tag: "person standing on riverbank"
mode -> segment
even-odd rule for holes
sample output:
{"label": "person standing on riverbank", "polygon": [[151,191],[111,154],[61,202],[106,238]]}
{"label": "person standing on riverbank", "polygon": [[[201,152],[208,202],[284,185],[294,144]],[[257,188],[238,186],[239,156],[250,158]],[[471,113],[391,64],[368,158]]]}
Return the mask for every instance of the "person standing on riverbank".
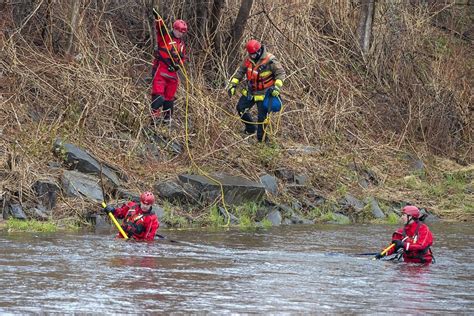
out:
{"label": "person standing on riverbank", "polygon": [[[130,239],[149,241],[153,240],[160,224],[157,215],[152,210],[152,206],[155,200],[153,193],[149,192],[145,192],[141,194],[139,204],[133,201],[131,201],[123,205],[119,208],[115,208],[109,205],[103,209],[107,213],[111,212],[116,217],[123,220],[121,227]],[[124,238],[120,233],[116,236],[119,238]]]}
{"label": "person standing on riverbank", "polygon": [[[264,105],[265,97],[280,98],[280,91],[286,76],[285,70],[275,56],[267,51],[264,45],[252,38],[247,44],[246,48],[248,55],[232,77],[229,82],[227,90],[230,97],[235,95],[237,87],[243,78],[246,77],[246,87],[241,90],[242,94],[236,107],[238,113],[245,126],[245,134],[252,134],[257,133],[257,138],[259,142],[266,140],[264,126],[269,110]],[[258,114],[257,121],[255,123],[248,111],[257,103]]]}
{"label": "person standing on riverbank", "polygon": [[[405,262],[416,263],[431,263],[433,260],[433,255],[430,247],[433,245],[433,236],[430,230],[426,224],[421,222],[426,215],[422,216],[420,211],[416,206],[409,205],[402,208],[402,220],[405,224],[404,227],[399,229],[392,234],[392,242],[393,246],[387,251],[385,255],[389,255],[403,251],[403,259]],[[381,253],[376,255],[376,259],[381,259],[384,255]]]}
{"label": "person standing on riverbank", "polygon": [[174,107],[175,95],[179,85],[178,71],[183,67],[186,59],[185,45],[183,39],[188,30],[187,22],[179,19],[174,22],[171,34],[167,31],[163,20],[154,9],[153,12],[156,22],[157,46],[155,53],[155,58],[153,62],[153,68],[152,73],[153,77],[151,94],[152,98],[151,109],[151,115],[153,120],[159,119],[163,113],[164,122],[170,122]]}

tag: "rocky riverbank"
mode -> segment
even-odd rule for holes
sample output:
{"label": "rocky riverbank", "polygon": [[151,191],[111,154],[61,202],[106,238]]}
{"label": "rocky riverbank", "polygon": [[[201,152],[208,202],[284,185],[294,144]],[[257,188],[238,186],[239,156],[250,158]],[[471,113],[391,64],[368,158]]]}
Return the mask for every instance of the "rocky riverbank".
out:
{"label": "rocky riverbank", "polygon": [[[381,187],[381,181],[375,172],[350,162],[347,168],[357,175],[359,187],[366,190],[362,199],[351,192],[341,192],[338,198],[326,195],[311,184],[310,175],[282,168],[272,174],[266,173],[259,176],[257,181],[240,176],[222,173],[193,174],[189,173],[178,174],[173,178],[157,181],[149,188],[159,197],[158,204],[153,207],[159,217],[163,227],[216,226],[232,225],[237,226],[274,226],[323,222],[343,224],[377,222],[393,222],[397,218],[401,206],[414,201],[406,200],[391,200],[371,194],[370,187]],[[89,152],[75,145],[59,139],[55,141],[52,149],[57,160],[49,163],[50,174],[42,175],[32,186],[33,197],[27,203],[21,204],[3,194],[2,213],[4,219],[13,218],[22,220],[33,219],[41,221],[55,221],[64,216],[64,212],[58,211],[58,199],[70,206],[68,218],[72,216],[79,223],[103,223],[104,216],[100,214],[100,203],[104,200],[113,205],[118,205],[127,200],[137,200],[141,191],[128,188],[130,179],[118,169],[101,161]],[[456,173],[451,173],[452,177],[462,179],[465,184],[461,189],[468,196],[472,191],[473,169],[466,168]],[[312,147],[293,148],[293,154],[312,156],[322,149]],[[415,172],[421,173],[425,167],[421,160],[412,160],[412,164]],[[446,213],[440,212],[434,213],[428,208],[429,220],[437,220]],[[407,184],[415,185],[418,177],[413,176],[404,178]],[[463,220],[469,219],[469,210],[465,215],[457,218]],[[161,146],[155,142],[150,142],[147,146]],[[466,208],[472,202],[467,197]],[[178,143],[173,148],[180,148]]]}

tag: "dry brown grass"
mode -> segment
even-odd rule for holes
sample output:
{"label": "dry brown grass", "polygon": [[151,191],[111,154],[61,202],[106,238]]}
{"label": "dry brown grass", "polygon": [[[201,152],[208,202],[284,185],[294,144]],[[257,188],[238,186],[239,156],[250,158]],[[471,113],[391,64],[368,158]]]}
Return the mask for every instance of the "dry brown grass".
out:
{"label": "dry brown grass", "polygon": [[[183,127],[170,133],[173,138],[185,142],[184,119],[189,121],[190,154],[159,161],[140,158],[138,149],[145,140],[141,129],[148,123],[149,87],[143,80],[149,74],[152,48],[142,3],[131,1],[94,7],[91,2],[83,3],[79,25],[75,31],[73,55],[63,55],[69,39],[69,7],[65,2],[49,7],[38,0],[27,23],[16,25],[9,10],[2,12],[5,30],[2,39],[1,117],[4,124],[1,131],[3,177],[1,190],[21,202],[34,201],[30,185],[41,176],[52,172],[46,164],[54,159],[51,150],[52,142],[58,137],[81,146],[99,158],[119,168],[130,177],[129,187],[139,190],[152,187],[155,182],[193,169],[190,158],[194,158],[197,165],[208,171],[225,171],[255,179],[263,172],[272,172],[278,165],[309,173],[320,189],[331,192],[337,189],[338,183],[351,183],[339,170],[346,162],[356,159],[372,167],[381,169],[384,178],[404,173],[394,158],[399,152],[410,151],[422,158],[431,153],[454,158],[459,162],[472,162],[472,73],[473,53],[472,44],[441,32],[430,23],[433,16],[429,7],[412,8],[407,4],[398,6],[394,21],[390,6],[381,1],[376,16],[374,44],[369,56],[362,56],[356,43],[357,8],[348,1],[256,1],[243,42],[251,37],[261,39],[282,62],[288,73],[283,95],[285,108],[278,133],[274,136],[281,154],[269,165],[261,162],[265,151],[238,135],[242,126],[235,114],[236,99],[229,100],[223,88],[232,71],[227,68],[226,52],[211,50],[213,34],[198,38],[190,32],[191,59],[187,69],[190,80],[188,86],[183,80],[178,96],[176,116]],[[322,145],[326,152],[314,158],[291,157],[286,150],[296,144]],[[221,29],[227,31],[238,8],[228,7],[221,22]],[[179,8],[183,1],[171,0],[169,8]],[[74,201],[74,208],[86,209],[91,205],[78,205]],[[189,112],[185,113],[188,98]]]}

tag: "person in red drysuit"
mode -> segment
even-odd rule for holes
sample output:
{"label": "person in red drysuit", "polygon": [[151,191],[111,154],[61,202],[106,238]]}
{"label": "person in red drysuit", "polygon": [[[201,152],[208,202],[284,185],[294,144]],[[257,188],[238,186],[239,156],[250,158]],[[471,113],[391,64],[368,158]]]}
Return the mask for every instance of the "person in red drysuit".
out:
{"label": "person in red drysuit", "polygon": [[[403,259],[405,262],[416,263],[431,263],[433,259],[431,248],[433,244],[433,236],[430,230],[426,224],[422,223],[423,216],[418,208],[409,204],[402,209],[402,219],[405,224],[405,226],[394,232],[392,236],[392,242],[394,245],[386,254],[387,256],[400,251],[401,249],[403,252]],[[379,259],[383,257],[380,253],[375,257]]]}
{"label": "person in red drysuit", "polygon": [[[104,211],[108,213],[111,212],[116,217],[123,220],[121,227],[130,239],[150,241],[153,240],[160,224],[157,215],[152,210],[152,206],[155,200],[153,193],[149,192],[143,192],[140,197],[140,203],[138,204],[135,202],[131,201],[123,205],[119,208],[115,208],[109,205],[104,208]],[[123,236],[119,233],[116,237],[123,238]]]}
{"label": "person in red drysuit", "polygon": [[162,108],[164,121],[169,123],[174,107],[175,94],[179,85],[179,80],[177,72],[183,67],[186,59],[185,45],[182,38],[187,33],[188,27],[185,21],[181,20],[176,20],[173,24],[173,28],[170,35],[166,30],[163,19],[153,10],[156,19],[157,47],[155,54],[155,58],[153,62],[152,77],[153,78],[151,96],[152,96],[151,111],[151,115],[154,120],[161,117],[161,110]]}

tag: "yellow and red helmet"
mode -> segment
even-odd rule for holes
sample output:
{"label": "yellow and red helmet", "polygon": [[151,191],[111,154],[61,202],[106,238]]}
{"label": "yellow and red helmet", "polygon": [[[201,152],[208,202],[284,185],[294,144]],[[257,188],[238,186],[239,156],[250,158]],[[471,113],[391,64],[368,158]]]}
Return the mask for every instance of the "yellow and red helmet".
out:
{"label": "yellow and red helmet", "polygon": [[182,33],[186,33],[188,29],[187,23],[183,20],[179,19],[180,20],[176,20],[173,24],[173,29],[178,31]]}
{"label": "yellow and red helmet", "polygon": [[247,51],[249,54],[253,54],[257,53],[260,49],[261,47],[261,43],[258,41],[254,39],[248,41],[246,47]]}
{"label": "yellow and red helmet", "polygon": [[406,205],[402,210],[402,214],[406,214],[406,215],[410,216],[415,219],[419,219],[421,215],[421,214],[420,210],[416,207],[411,205]]}
{"label": "yellow and red helmet", "polygon": [[140,196],[140,202],[146,205],[153,205],[154,201],[155,203],[155,198],[152,192],[147,191],[147,192],[142,193]]}

